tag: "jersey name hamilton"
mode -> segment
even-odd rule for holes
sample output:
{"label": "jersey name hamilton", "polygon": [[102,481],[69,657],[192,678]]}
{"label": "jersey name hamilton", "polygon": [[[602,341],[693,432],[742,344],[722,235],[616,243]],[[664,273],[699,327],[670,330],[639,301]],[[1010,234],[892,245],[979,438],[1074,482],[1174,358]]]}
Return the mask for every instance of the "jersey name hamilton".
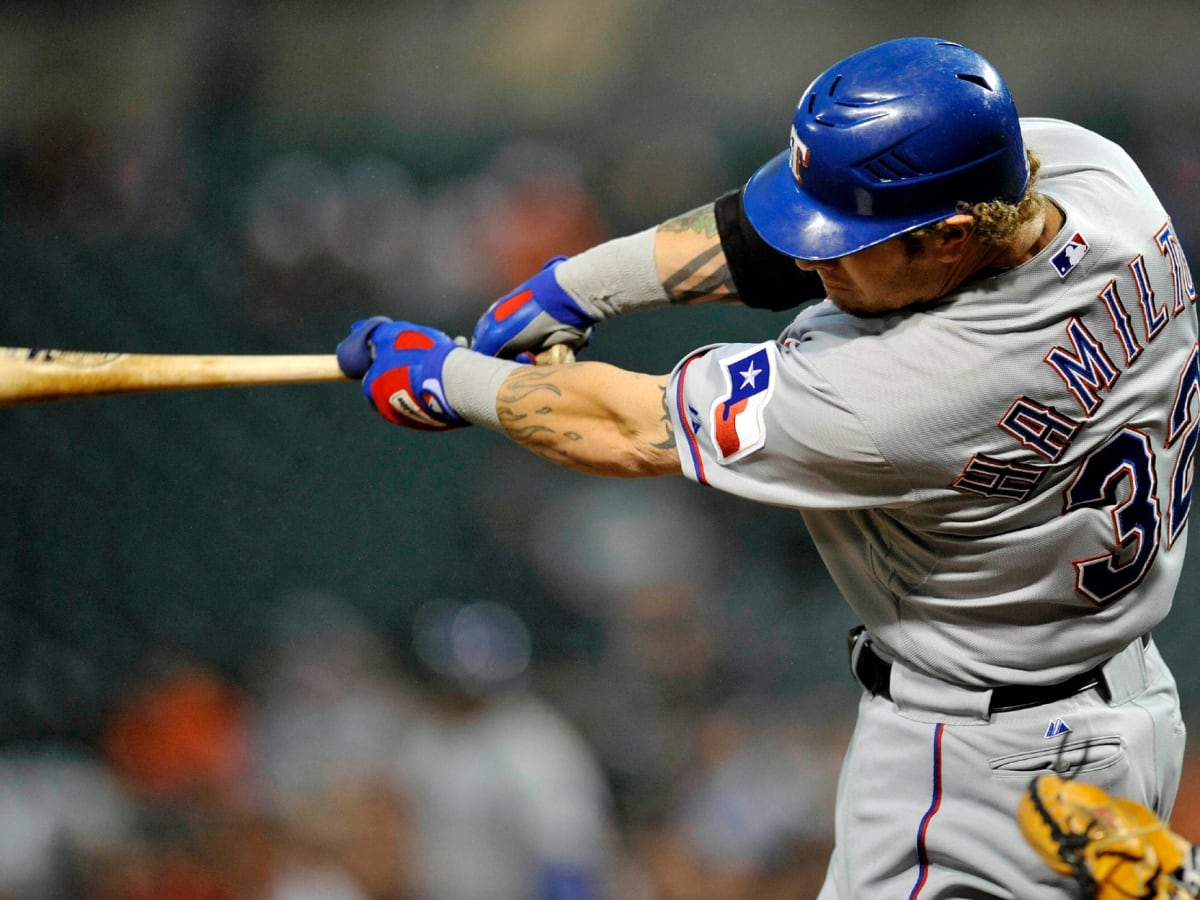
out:
{"label": "jersey name hamilton", "polygon": [[[824,301],[802,311],[775,342],[704,347],[681,362],[672,374],[673,417],[685,476],[724,491],[799,510],[837,586],[882,647],[933,675],[969,685],[1056,679],[1100,661],[1156,625],[1168,612],[1183,559],[1200,413],[1200,384],[1194,284],[1171,220],[1137,167],[1119,147],[1077,126],[1051,120],[1022,120],[1026,141],[1043,159],[1039,188],[1061,208],[1066,219],[1058,237],[1031,260],[1009,271],[970,283],[936,304],[871,319],[853,317]],[[728,373],[769,347],[773,385],[753,410],[753,445],[722,443],[711,411],[734,398]]]}
{"label": "jersey name hamilton", "polygon": [[[1094,300],[1105,310],[1123,355],[1115,363],[1102,342],[1077,315],[1070,318],[1064,329],[1068,346],[1055,345],[1042,357],[1076,402],[1071,416],[1062,413],[1045,403],[1024,395],[1017,397],[997,424],[1023,447],[1051,463],[1062,457],[1086,420],[1093,418],[1123,372],[1140,363],[1145,348],[1158,338],[1172,319],[1190,314],[1196,299],[1195,286],[1170,221],[1156,231],[1150,242],[1166,260],[1171,274],[1172,299],[1160,302],[1152,286],[1145,256],[1140,252],[1126,262],[1127,276],[1109,278]],[[1081,467],[1065,496],[1065,513],[1083,505],[1111,506],[1116,480],[1127,480],[1130,499],[1122,510],[1123,550],[1136,540],[1133,557],[1121,563],[1115,553],[1077,562],[1077,589],[1099,605],[1117,598],[1141,579],[1161,540],[1153,450],[1147,436],[1127,424]],[[1186,523],[1191,504],[1191,480],[1199,420],[1192,414],[1192,400],[1200,389],[1200,371],[1194,349],[1186,360],[1170,405],[1170,425],[1163,448],[1176,454],[1167,508],[1166,542],[1173,543]],[[1023,501],[1033,493],[1046,467],[1016,460],[1006,463],[976,452],[953,485],[984,496]],[[1089,245],[1077,231],[1050,260],[1061,276],[1067,277]],[[1124,297],[1134,296],[1133,314]]]}

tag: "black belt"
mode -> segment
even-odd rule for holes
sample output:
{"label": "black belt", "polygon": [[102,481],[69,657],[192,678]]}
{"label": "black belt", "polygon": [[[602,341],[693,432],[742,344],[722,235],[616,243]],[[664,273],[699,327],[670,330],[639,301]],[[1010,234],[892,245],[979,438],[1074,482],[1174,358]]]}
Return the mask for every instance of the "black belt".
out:
{"label": "black belt", "polygon": [[[1034,707],[1053,702],[1096,688],[1107,701],[1111,696],[1102,671],[1103,663],[1089,670],[1058,683],[1047,685],[1002,685],[991,688],[989,714]],[[848,635],[851,654],[851,666],[854,676],[868,692],[891,700],[890,679],[892,665],[874,652],[862,626],[856,626]],[[1145,646],[1149,639],[1148,635],[1141,640]]]}

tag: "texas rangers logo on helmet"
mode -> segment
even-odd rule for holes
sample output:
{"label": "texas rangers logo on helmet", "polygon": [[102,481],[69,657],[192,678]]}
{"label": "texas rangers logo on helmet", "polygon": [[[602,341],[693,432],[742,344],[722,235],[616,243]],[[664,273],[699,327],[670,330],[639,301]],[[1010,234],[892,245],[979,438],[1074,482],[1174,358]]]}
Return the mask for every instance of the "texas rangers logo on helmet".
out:
{"label": "texas rangers logo on helmet", "polygon": [[720,364],[728,392],[717,398],[710,410],[711,429],[719,463],[725,464],[735,461],[762,447],[766,441],[763,414],[774,388],[774,343],[757,345],[737,356],[721,360]]}
{"label": "texas rangers logo on helmet", "polygon": [[801,169],[809,167],[810,149],[801,139],[794,125],[791,130],[790,141],[790,164],[793,177],[798,185],[802,185],[803,181]]}

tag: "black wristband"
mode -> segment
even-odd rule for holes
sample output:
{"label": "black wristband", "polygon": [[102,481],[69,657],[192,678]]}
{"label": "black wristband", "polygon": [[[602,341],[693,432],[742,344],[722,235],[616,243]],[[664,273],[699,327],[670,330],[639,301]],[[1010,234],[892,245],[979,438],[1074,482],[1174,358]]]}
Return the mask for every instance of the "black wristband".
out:
{"label": "black wristband", "polygon": [[818,274],[799,269],[792,258],[773,249],[755,231],[745,215],[742,200],[742,189],[727,192],[715,201],[714,210],[719,237],[734,285],[743,304],[750,307],[774,310],[789,309],[807,301],[824,297],[824,289]]}

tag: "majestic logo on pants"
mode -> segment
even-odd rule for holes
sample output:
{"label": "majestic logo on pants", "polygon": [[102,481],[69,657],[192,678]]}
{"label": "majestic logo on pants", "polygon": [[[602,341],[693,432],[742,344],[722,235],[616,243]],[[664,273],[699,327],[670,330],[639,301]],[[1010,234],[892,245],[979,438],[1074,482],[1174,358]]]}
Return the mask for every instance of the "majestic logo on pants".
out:
{"label": "majestic logo on pants", "polygon": [[735,461],[760,448],[765,442],[763,412],[774,388],[774,344],[761,344],[735,357],[720,360],[728,392],[714,402],[710,414],[711,428],[719,462],[723,464]]}

